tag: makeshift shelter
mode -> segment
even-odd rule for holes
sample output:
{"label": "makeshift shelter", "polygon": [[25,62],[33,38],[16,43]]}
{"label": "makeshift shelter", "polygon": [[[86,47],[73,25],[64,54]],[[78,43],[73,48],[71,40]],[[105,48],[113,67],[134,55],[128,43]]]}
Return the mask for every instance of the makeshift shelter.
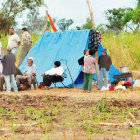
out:
{"label": "makeshift shelter", "polygon": [[[81,66],[78,65],[78,59],[83,56],[83,50],[88,48],[89,38],[89,34],[90,30],[79,30],[77,31],[55,32],[53,33],[49,32],[45,32],[37,42],[32,48],[24,60],[20,67],[21,71],[23,72],[27,63],[27,58],[29,57],[33,57],[34,59],[34,63],[36,64],[37,68],[37,78],[38,82],[41,82],[42,80],[41,74],[47,70],[48,70],[53,67],[54,62],[58,60],[65,59],[67,60],[67,63],[74,82],[77,87],[80,84],[82,84],[82,72],[81,74],[82,69]],[[115,75],[119,74],[119,71],[112,65],[110,69],[109,76],[109,77],[112,82],[113,78],[113,75]],[[70,76],[69,75],[68,71],[66,71],[67,76],[68,77],[64,79],[64,84],[67,86],[71,87],[72,85],[72,81]],[[102,46],[100,43],[100,46],[98,48],[98,56],[102,55],[101,54]],[[95,81],[96,79],[96,74],[94,77]],[[62,86],[60,83],[58,86]]]}

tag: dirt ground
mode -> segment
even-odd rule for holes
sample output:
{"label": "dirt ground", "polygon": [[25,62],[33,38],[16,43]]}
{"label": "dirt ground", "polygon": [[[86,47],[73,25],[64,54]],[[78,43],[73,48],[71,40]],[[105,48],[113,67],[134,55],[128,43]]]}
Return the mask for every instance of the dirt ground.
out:
{"label": "dirt ground", "polygon": [[107,91],[99,91],[94,87],[92,93],[84,93],[81,89],[77,89],[55,88],[48,90],[37,90],[25,91],[17,93],[10,93],[0,92],[0,139],[5,140],[13,139],[14,140],[79,140],[124,140],[128,139],[133,140],[139,140],[140,136],[140,89],[134,89],[132,88],[125,91],[115,91],[111,92]]}

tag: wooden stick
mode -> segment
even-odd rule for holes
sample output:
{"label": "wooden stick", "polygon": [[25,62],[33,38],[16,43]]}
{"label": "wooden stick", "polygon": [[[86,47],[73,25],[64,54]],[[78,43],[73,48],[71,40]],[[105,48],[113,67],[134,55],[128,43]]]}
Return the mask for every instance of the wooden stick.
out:
{"label": "wooden stick", "polygon": [[[87,0],[87,2],[90,14],[92,26],[92,29],[95,29],[94,17],[92,8],[90,0]],[[97,59],[96,64],[96,69],[97,81],[98,81],[99,74],[98,61],[98,53],[96,51],[95,56],[96,61]]]}
{"label": "wooden stick", "polygon": [[93,29],[95,29],[94,18],[94,17],[91,4],[90,0],[87,0],[87,2],[90,14],[92,26]]}

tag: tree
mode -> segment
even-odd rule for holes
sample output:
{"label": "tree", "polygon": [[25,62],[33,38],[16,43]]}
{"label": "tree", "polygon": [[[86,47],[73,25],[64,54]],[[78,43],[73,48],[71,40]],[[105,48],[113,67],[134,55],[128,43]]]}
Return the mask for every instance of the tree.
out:
{"label": "tree", "polygon": [[92,25],[91,20],[92,19],[88,18],[87,17],[86,22],[82,27],[82,29],[92,29]]}
{"label": "tree", "polygon": [[60,19],[57,23],[57,25],[60,31],[64,31],[68,30],[70,26],[74,23],[72,19],[67,19],[67,20],[64,18]]}
{"label": "tree", "polygon": [[43,0],[6,0],[2,2],[2,8],[0,10],[0,31],[2,32],[6,32],[4,33],[8,32],[9,27],[17,25],[16,24],[16,18],[18,15],[24,13],[22,12],[28,9],[30,10],[34,10],[43,4]]}
{"label": "tree", "polygon": [[140,27],[140,0],[136,0],[138,1],[136,8],[130,10],[126,13],[125,14],[122,21],[122,25],[126,25],[127,27],[133,31],[139,29]]}
{"label": "tree", "polygon": [[28,32],[36,33],[40,33],[38,32],[42,31],[43,27],[46,25],[47,21],[46,22],[46,17],[41,17],[38,11],[34,10],[36,11],[31,11],[27,16],[26,22],[25,20],[22,25],[24,27],[28,27],[26,28],[30,31]]}
{"label": "tree", "polygon": [[102,32],[100,33],[104,33],[107,32],[106,25],[104,24],[99,24],[96,29],[96,30]]}
{"label": "tree", "polygon": [[116,9],[115,8],[111,10],[108,10],[105,12],[107,20],[108,20],[109,24],[106,25],[108,29],[112,30],[113,31],[123,30],[123,29],[125,25],[123,24],[122,23],[123,18],[125,14],[126,13],[132,9],[130,8],[123,9],[123,8]]}
{"label": "tree", "polygon": [[86,19],[86,23],[85,24],[81,26],[77,26],[76,29],[78,30],[91,29],[92,29],[92,25],[91,20],[89,17]]}

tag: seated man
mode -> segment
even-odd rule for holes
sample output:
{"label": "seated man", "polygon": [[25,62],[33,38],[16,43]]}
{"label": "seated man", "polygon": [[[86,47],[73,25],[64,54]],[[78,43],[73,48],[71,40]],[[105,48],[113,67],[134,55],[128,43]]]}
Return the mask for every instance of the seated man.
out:
{"label": "seated man", "polygon": [[44,86],[48,87],[51,86],[52,83],[54,82],[58,82],[63,80],[63,77],[62,76],[64,72],[63,67],[62,67],[60,62],[59,61],[55,61],[54,64],[54,68],[52,68],[52,69],[45,72],[44,73],[42,76],[43,76],[43,82]]}
{"label": "seated man", "polygon": [[16,78],[17,86],[21,86],[19,85],[22,84],[26,81],[27,81],[26,88],[29,89],[31,88],[31,84],[36,78],[36,71],[37,69],[35,64],[33,64],[33,59],[34,58],[30,57],[28,59],[28,65],[26,67],[23,75],[17,75]]}

